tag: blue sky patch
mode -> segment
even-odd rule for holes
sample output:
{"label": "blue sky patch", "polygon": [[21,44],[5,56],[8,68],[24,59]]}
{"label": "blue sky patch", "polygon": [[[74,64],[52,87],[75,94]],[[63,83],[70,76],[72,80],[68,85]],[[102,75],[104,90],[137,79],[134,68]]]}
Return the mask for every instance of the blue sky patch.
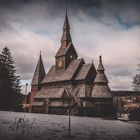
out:
{"label": "blue sky patch", "polygon": [[123,19],[119,16],[117,17],[116,18],[118,22],[121,26],[123,29],[128,29],[133,27],[139,24],[140,24],[138,21],[134,21],[128,20],[127,21]]}

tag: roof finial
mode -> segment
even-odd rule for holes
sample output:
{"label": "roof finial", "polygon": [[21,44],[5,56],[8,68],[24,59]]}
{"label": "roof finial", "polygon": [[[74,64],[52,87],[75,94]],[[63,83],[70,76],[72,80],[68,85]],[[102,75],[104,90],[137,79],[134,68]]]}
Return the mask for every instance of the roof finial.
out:
{"label": "roof finial", "polygon": [[100,54],[99,58],[99,62],[102,62],[102,56]]}
{"label": "roof finial", "polygon": [[66,10],[65,20],[64,23],[63,30],[65,30],[69,31],[70,29],[68,18],[67,11],[67,0],[65,0]]}
{"label": "roof finial", "polygon": [[41,56],[41,49],[40,51],[40,58]]}
{"label": "roof finial", "polygon": [[93,65],[94,61],[92,58],[92,63]]}
{"label": "roof finial", "polygon": [[67,0],[65,0],[65,3],[66,13],[67,15]]}

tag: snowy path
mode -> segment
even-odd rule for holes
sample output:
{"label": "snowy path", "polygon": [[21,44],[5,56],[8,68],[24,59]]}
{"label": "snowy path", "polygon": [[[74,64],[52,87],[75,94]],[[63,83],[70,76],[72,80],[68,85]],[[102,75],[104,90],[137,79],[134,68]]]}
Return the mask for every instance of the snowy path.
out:
{"label": "snowy path", "polygon": [[[106,120],[99,118],[84,117],[80,117],[72,116],[71,119],[71,135],[70,139],[67,135],[68,133],[68,116],[41,114],[18,113],[12,112],[6,112],[0,111],[0,140],[20,140],[21,138],[27,140],[25,139],[32,140],[63,140],[67,139],[80,140],[140,140],[140,122],[124,122],[116,120]],[[19,120],[19,125],[18,123]]]}

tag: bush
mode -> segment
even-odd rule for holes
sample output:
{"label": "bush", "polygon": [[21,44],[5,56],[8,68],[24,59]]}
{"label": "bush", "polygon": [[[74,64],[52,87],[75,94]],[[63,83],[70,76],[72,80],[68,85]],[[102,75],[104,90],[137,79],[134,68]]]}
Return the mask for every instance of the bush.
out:
{"label": "bush", "polygon": [[137,109],[130,110],[129,115],[130,113],[129,118],[131,120],[140,120],[140,108],[135,108]]}

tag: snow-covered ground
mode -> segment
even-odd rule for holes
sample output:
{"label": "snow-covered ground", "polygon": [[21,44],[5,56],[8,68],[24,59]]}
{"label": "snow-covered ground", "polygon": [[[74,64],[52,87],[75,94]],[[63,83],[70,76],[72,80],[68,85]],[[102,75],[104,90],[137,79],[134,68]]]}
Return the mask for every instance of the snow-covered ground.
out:
{"label": "snow-covered ground", "polygon": [[140,122],[124,122],[117,120],[105,120],[100,118],[84,117],[71,116],[71,137],[68,137],[68,116],[59,115],[39,114],[20,113],[0,111],[0,140],[18,140],[22,139],[33,140],[63,140],[67,139],[78,140],[140,140]]}

